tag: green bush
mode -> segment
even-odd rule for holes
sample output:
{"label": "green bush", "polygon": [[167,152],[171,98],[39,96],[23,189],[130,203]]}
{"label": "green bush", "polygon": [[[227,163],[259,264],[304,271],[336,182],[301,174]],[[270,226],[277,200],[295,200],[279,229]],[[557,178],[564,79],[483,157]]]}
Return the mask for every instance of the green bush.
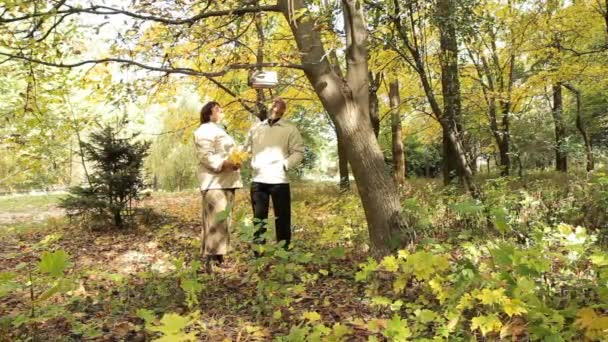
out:
{"label": "green bush", "polygon": [[66,209],[69,216],[81,216],[105,220],[110,220],[116,227],[123,227],[125,223],[125,216],[131,218],[133,201],[138,199],[140,191],[145,187],[142,174],[143,161],[147,154],[149,143],[136,141],[138,134],[122,134],[121,129],[125,122],[120,122],[117,128],[108,125],[91,134],[90,142],[82,142],[86,160],[93,163],[94,169],[88,177],[88,187],[77,186],[71,189],[68,197],[61,202],[60,206]]}

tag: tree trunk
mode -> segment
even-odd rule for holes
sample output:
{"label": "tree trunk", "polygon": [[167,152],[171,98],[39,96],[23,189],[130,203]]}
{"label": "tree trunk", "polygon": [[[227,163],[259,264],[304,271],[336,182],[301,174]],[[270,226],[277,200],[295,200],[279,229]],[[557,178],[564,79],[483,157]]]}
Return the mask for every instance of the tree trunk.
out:
{"label": "tree trunk", "polygon": [[589,138],[584,120],[582,116],[582,105],[581,92],[573,86],[569,84],[562,84],[575,95],[576,99],[576,126],[582,137],[585,146],[586,158],[586,169],[588,173],[594,169],[594,159],[592,147],[590,138]]}
{"label": "tree trunk", "polygon": [[[507,88],[507,100],[501,101],[502,117],[502,128],[501,132],[502,138],[499,148],[501,155],[501,174],[506,177],[510,172],[510,132],[510,113],[512,105],[511,100],[514,78],[515,60],[515,56],[511,53],[509,63],[509,72]],[[501,89],[504,89],[504,82],[501,81]]]}
{"label": "tree trunk", "polygon": [[449,126],[447,129],[443,129],[442,148],[442,170],[444,185],[449,185],[456,177],[460,178],[461,172],[458,172],[458,162],[456,154],[449,137]]}
{"label": "tree trunk", "polygon": [[565,142],[566,136],[565,125],[563,119],[563,104],[561,84],[559,81],[558,83],[553,85],[553,105],[552,112],[555,128],[555,139],[556,143],[555,150],[555,154],[556,170],[562,172],[567,172],[567,155],[565,149]]}
{"label": "tree trunk", "polygon": [[[264,62],[264,52],[265,38],[260,14],[256,13],[254,18],[255,22],[256,30],[258,38],[258,46],[256,56],[256,63],[259,65]],[[263,89],[256,89],[256,95],[257,99],[256,104],[257,109],[255,114],[261,122],[266,119],[268,115],[268,112],[266,104],[266,98]],[[257,70],[261,71],[262,67],[258,67]]]}
{"label": "tree trunk", "polygon": [[[416,18],[414,6],[410,3],[406,11],[401,10],[402,1],[398,0],[393,0],[394,11],[392,20],[396,27],[398,34],[406,48],[406,52],[398,50],[400,54],[410,53],[413,61],[412,66],[418,74],[426,97],[428,101],[435,119],[439,121],[442,127],[444,134],[444,144],[451,144],[455,153],[446,152],[451,156],[455,156],[459,171],[463,176],[462,180],[466,190],[474,196],[479,196],[478,192],[473,182],[472,172],[467,161],[464,146],[461,135],[457,131],[457,123],[452,122],[454,118],[446,119],[444,114],[435,96],[431,82],[431,78],[427,73],[427,63],[425,63],[423,56],[416,34],[416,22],[420,20]],[[442,74],[448,66],[452,64],[456,67],[456,81],[458,80],[457,71],[457,48],[454,23],[447,20],[442,20],[440,24],[442,52]],[[446,8],[446,0],[442,0],[442,3],[438,7],[438,18],[450,18],[450,11],[449,0]],[[446,59],[443,53],[444,48],[448,49],[448,45],[451,50],[456,52]],[[403,24],[411,25],[410,29],[414,39],[409,38],[407,30]],[[408,18],[402,22],[403,12],[407,12]],[[450,43],[446,45],[446,35],[449,36]],[[453,78],[454,75],[442,75],[442,77]],[[448,99],[454,103],[454,98],[448,95]],[[459,91],[457,98],[459,107]],[[446,30],[449,25],[452,28]]]}
{"label": "tree trunk", "polygon": [[397,80],[394,81],[389,84],[389,98],[392,111],[391,116],[392,138],[392,149],[394,172],[394,177],[397,184],[402,185],[405,183],[406,171],[406,167],[404,155],[404,150],[402,132],[401,118],[399,110],[399,106],[401,102],[399,92],[399,84]]}
{"label": "tree trunk", "polygon": [[346,59],[347,71],[345,77],[341,77],[333,70],[337,66],[332,66],[327,58],[319,32],[315,30],[313,19],[309,15],[297,16],[295,14],[306,8],[304,0],[280,0],[279,4],[291,28],[299,49],[304,72],[335,125],[339,137],[345,145],[348,159],[354,175],[364,210],[369,230],[372,252],[377,258],[386,255],[395,247],[400,245],[403,233],[409,233],[406,222],[401,216],[401,207],[396,184],[385,168],[383,154],[373,130],[369,114],[369,92],[367,36],[367,29],[361,4],[354,0],[342,0],[346,39]]}
{"label": "tree trunk", "polygon": [[348,164],[348,160],[346,154],[346,149],[344,145],[343,140],[338,134],[337,130],[336,130],[338,150],[339,175],[340,179],[339,187],[341,192],[350,191],[350,185]]}
{"label": "tree trunk", "polygon": [[379,106],[379,102],[377,93],[379,89],[382,77],[382,73],[376,73],[375,75],[371,72],[369,72],[370,82],[369,95],[370,113],[370,117],[375,136],[378,137],[380,128]]}
{"label": "tree trunk", "polygon": [[437,0],[437,14],[439,18],[440,42],[440,61],[442,74],[441,77],[442,91],[444,99],[444,104],[443,115],[440,120],[444,133],[444,152],[446,152],[444,165],[448,165],[451,169],[452,158],[455,159],[459,176],[467,189],[475,196],[479,196],[473,182],[472,172],[467,160],[462,137],[463,130],[459,127],[461,116],[461,105],[460,86],[458,68],[458,48],[455,23],[452,19],[455,15],[455,8],[456,4],[454,0]]}

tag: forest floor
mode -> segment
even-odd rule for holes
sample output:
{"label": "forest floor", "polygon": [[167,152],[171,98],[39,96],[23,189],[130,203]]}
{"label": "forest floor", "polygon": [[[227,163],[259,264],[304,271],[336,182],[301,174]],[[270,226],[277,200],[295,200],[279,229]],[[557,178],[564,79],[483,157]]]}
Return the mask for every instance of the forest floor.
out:
{"label": "forest floor", "polygon": [[[307,183],[292,186],[293,244],[289,252],[269,242],[262,258],[253,257],[251,210],[247,189],[237,191],[231,238],[234,249],[226,258],[225,266],[209,274],[202,272],[199,241],[201,200],[199,192],[155,193],[144,199],[132,227],[124,231],[68,220],[57,206],[59,197],[0,198],[0,211],[5,220],[0,222],[0,341],[158,341],[385,341],[404,341],[411,337],[460,340],[539,339],[567,335],[572,340],[601,340],[608,332],[608,255],[605,250],[608,216],[608,175],[599,172],[597,178],[569,179],[561,175],[542,175],[526,180],[489,180],[484,183],[485,205],[472,200],[458,190],[427,180],[412,180],[402,191],[402,212],[417,235],[415,244],[378,263],[369,258],[368,231],[359,197],[354,193],[341,194],[335,185]],[[270,227],[268,241],[274,240],[274,229]]]}
{"label": "forest floor", "polygon": [[[108,341],[117,340],[149,340],[149,335],[141,329],[142,321],[137,315],[137,309],[147,309],[156,313],[173,312],[182,313],[187,311],[184,294],[176,295],[181,282],[175,275],[175,260],[181,259],[189,264],[198,259],[201,203],[199,192],[155,193],[143,201],[142,206],[151,210],[140,217],[137,227],[124,231],[91,231],[63,217],[63,212],[57,207],[58,197],[26,197],[0,200],[0,271],[12,271],[35,266],[44,250],[66,250],[71,262],[70,273],[78,279],[78,293],[84,299],[68,308],[72,317],[43,319],[45,308],[39,308],[40,319],[36,328],[39,339],[87,339]],[[228,340],[266,340],[278,334],[285,334],[292,323],[302,321],[304,312],[318,312],[329,325],[365,317],[370,309],[362,299],[361,288],[354,283],[355,266],[366,257],[365,249],[349,245],[356,240],[366,241],[364,222],[360,212],[347,218],[339,214],[350,206],[359,210],[357,200],[352,195],[340,197],[334,186],[302,186],[293,188],[293,255],[306,259],[320,258],[314,262],[284,263],[289,267],[297,267],[292,272],[305,271],[310,277],[305,286],[298,286],[295,279],[280,280],[285,288],[274,298],[273,282],[269,280],[268,289],[261,289],[258,276],[277,266],[268,258],[254,259],[250,244],[243,238],[239,239],[239,232],[233,232],[234,252],[227,257],[224,268],[216,268],[212,275],[198,273],[203,286],[197,305],[200,309],[199,340],[219,341]],[[19,296],[0,299],[0,315],[5,316],[28,312],[30,305],[26,292]],[[334,260],[326,260],[328,250],[340,246],[335,240],[340,233],[334,228],[323,231],[324,224],[334,224],[336,220],[349,225],[346,249],[336,249],[338,254]],[[250,206],[246,191],[240,190],[236,196],[235,214],[242,223],[249,221]],[[65,305],[62,298],[50,298],[48,305]],[[360,335],[365,341],[368,333],[362,331]],[[310,231],[312,223],[317,227]]]}

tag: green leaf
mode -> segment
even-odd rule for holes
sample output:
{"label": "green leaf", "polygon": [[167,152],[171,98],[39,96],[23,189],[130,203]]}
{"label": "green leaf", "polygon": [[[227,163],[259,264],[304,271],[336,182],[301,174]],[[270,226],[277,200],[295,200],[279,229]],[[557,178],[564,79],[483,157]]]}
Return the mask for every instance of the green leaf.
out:
{"label": "green leaf", "polygon": [[436,313],[432,311],[427,309],[422,309],[424,310],[417,310],[415,313],[418,319],[421,323],[426,324],[433,321],[438,317]]}
{"label": "green leaf", "polygon": [[345,249],[342,247],[334,247],[336,248],[332,248],[328,253],[329,257],[335,259],[340,259],[344,258],[345,254]]}
{"label": "green leaf", "polygon": [[156,317],[153,311],[147,309],[141,308],[136,311],[137,318],[138,317],[144,320],[147,325],[152,324],[156,319]]}
{"label": "green leaf", "polygon": [[391,319],[387,324],[387,327],[383,333],[383,335],[389,338],[392,338],[393,341],[406,341],[412,335],[407,324],[407,321],[403,319],[398,315],[394,315]]}
{"label": "green leaf", "polygon": [[489,250],[496,264],[501,265],[507,266],[512,264],[512,257],[515,252],[515,248],[511,245],[505,244],[501,244],[497,248]]}
{"label": "green leaf", "polygon": [[341,323],[337,323],[333,325],[332,330],[332,335],[339,340],[343,337],[347,335],[352,333],[352,330],[346,326],[339,324]]}
{"label": "green leaf", "polygon": [[65,269],[70,265],[69,261],[69,257],[67,253],[63,250],[59,250],[53,253],[47,252],[43,252],[41,260],[38,267],[41,272],[47,273],[54,277],[58,277],[62,275]]}
{"label": "green leaf", "polygon": [[16,276],[16,274],[12,272],[4,272],[0,273],[0,298],[5,296],[11,293],[15,290],[19,288],[19,284],[18,283],[13,281],[13,280]]}
{"label": "green leaf", "polygon": [[160,322],[159,326],[154,326],[148,327],[149,330],[162,333],[165,335],[161,338],[156,340],[157,341],[169,342],[170,341],[187,341],[194,340],[195,336],[195,333],[186,334],[182,332],[188,325],[192,322],[190,317],[185,317],[174,313],[170,313],[164,315]]}
{"label": "green leaf", "polygon": [[41,295],[36,299],[36,302],[39,303],[45,300],[50,298],[54,295],[58,293],[65,293],[73,289],[74,285],[73,281],[70,279],[60,279],[56,281],[55,285]]}
{"label": "green leaf", "polygon": [[374,305],[383,306],[388,306],[392,304],[392,300],[386,297],[382,296],[374,296],[371,301]]}
{"label": "green leaf", "polygon": [[590,261],[595,265],[599,267],[601,267],[608,266],[608,254],[606,253],[597,253],[591,256],[590,257]]}
{"label": "green leaf", "polygon": [[461,215],[466,216],[475,215],[483,212],[484,207],[476,201],[472,200],[466,200],[468,201],[459,202],[451,204],[449,207],[456,212]]}
{"label": "green leaf", "polygon": [[499,208],[493,208],[489,211],[492,217],[492,221],[495,226],[499,232],[503,233],[507,232],[509,228],[508,221],[508,214],[505,208],[501,207],[497,207]]}

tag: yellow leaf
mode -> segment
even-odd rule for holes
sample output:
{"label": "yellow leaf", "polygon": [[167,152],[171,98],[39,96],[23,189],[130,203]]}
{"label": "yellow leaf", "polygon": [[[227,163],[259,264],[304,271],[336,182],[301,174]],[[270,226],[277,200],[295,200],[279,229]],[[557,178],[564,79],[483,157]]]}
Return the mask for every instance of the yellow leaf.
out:
{"label": "yellow leaf", "polygon": [[429,281],[429,285],[436,296],[440,303],[443,303],[448,297],[449,299],[449,294],[447,290],[443,287],[443,278],[439,276],[438,276]]}
{"label": "yellow leaf", "polygon": [[378,332],[385,329],[387,325],[387,320],[385,319],[372,319],[367,325],[368,330],[371,332]]}
{"label": "yellow leaf", "polygon": [[311,322],[319,321],[321,318],[320,314],[316,312],[312,311],[313,312],[306,312],[302,314],[302,318]]}
{"label": "yellow leaf", "polygon": [[394,272],[398,271],[399,267],[398,261],[393,255],[385,257],[382,261],[381,264],[385,269],[386,271],[390,272]]}
{"label": "yellow leaf", "polygon": [[403,291],[407,285],[408,279],[405,275],[400,274],[395,280],[393,283],[393,290],[395,293],[399,293]]}
{"label": "yellow leaf", "polygon": [[510,317],[514,315],[519,315],[523,313],[527,313],[527,311],[523,304],[520,300],[516,299],[512,299],[512,300],[507,298],[504,302],[503,305],[503,309],[506,314]]}
{"label": "yellow leaf", "polygon": [[505,291],[504,288],[494,290],[484,289],[475,297],[478,299],[484,304],[487,305],[497,304],[501,304],[508,299],[504,294]]}
{"label": "yellow leaf", "polygon": [[575,321],[575,325],[576,325],[581,328],[586,329],[591,326],[594,320],[598,317],[594,309],[590,308],[583,308],[577,312],[577,318]]}
{"label": "yellow leaf", "polygon": [[479,329],[484,337],[488,332],[496,332],[500,331],[502,327],[502,323],[496,315],[490,315],[486,316],[480,316],[474,317],[471,321],[471,330]]}
{"label": "yellow leaf", "polygon": [[462,296],[456,308],[457,310],[462,311],[472,308],[474,303],[473,302],[474,299],[473,298],[469,293],[467,293],[463,296]]}
{"label": "yellow leaf", "polygon": [[247,159],[248,155],[248,153],[244,151],[241,151],[237,149],[233,149],[229,155],[228,160],[233,163],[238,165],[242,164],[243,161]]}

